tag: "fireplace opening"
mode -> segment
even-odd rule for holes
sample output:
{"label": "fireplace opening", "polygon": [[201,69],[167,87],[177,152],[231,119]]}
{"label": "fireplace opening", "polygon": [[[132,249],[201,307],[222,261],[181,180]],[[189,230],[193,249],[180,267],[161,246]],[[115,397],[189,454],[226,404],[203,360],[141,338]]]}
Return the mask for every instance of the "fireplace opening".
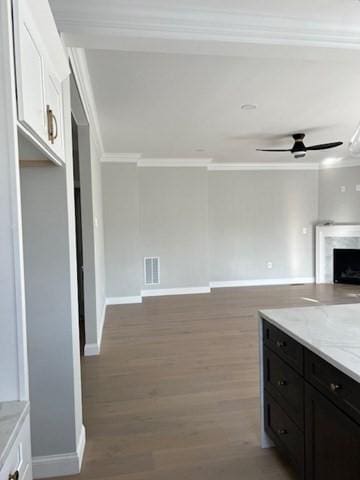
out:
{"label": "fireplace opening", "polygon": [[333,253],[334,269],[334,283],[353,284],[360,285],[360,249],[334,249]]}

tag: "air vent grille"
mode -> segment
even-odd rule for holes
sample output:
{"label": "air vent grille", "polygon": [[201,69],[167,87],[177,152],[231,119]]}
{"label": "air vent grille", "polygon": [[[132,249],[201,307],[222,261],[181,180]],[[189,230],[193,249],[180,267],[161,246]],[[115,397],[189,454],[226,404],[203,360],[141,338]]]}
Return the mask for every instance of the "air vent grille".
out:
{"label": "air vent grille", "polygon": [[145,257],[144,260],[144,281],[145,285],[159,285],[160,283],[160,258],[158,257]]}

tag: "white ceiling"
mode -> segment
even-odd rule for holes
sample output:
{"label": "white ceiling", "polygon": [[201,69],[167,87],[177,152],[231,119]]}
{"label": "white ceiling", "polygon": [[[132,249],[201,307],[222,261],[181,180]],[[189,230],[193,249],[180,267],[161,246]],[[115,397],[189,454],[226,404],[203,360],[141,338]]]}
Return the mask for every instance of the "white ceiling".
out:
{"label": "white ceiling", "polygon": [[[347,145],[360,119],[360,62],[360,0],[154,0],[50,0],[58,26],[68,46],[84,48],[105,152],[141,154],[144,158],[212,158],[216,162],[287,162],[293,160],[289,154],[269,154],[256,152],[257,147],[291,148],[292,144],[291,133],[307,132],[306,145],[341,140],[346,146],[335,150],[309,153],[304,161],[320,161],[328,157],[344,157],[348,156]],[[259,107],[253,111],[245,111],[240,108],[243,103],[255,103]]]}
{"label": "white ceiling", "polygon": [[[209,157],[221,162],[237,162],[292,161],[290,154],[274,154],[255,152],[256,147],[292,147],[292,138],[278,136],[315,129],[309,132],[305,144],[342,140],[347,144],[360,119],[360,65],[355,68],[353,64],[290,59],[254,58],[124,52],[95,50],[87,52],[88,66],[96,103],[105,150],[109,152],[141,153],[143,157],[158,158],[186,158]],[[305,160],[321,160],[328,157],[347,155],[347,145],[334,150],[309,153]],[[243,103],[255,103],[259,107],[253,111],[245,111],[240,108]]]}

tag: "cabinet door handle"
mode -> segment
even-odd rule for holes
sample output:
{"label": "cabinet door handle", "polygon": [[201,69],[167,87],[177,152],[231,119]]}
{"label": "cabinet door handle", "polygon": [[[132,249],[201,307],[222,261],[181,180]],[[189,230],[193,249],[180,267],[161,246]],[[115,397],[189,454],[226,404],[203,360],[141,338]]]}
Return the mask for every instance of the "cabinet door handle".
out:
{"label": "cabinet door handle", "polygon": [[282,348],[286,346],[286,342],[278,340],[276,343],[276,345],[278,348]]}
{"label": "cabinet door handle", "polygon": [[19,480],[19,472],[18,470],[12,474],[9,474],[8,480]]}
{"label": "cabinet door handle", "polygon": [[277,386],[285,386],[287,385],[287,381],[285,380],[278,380],[277,384],[279,385]]}
{"label": "cabinet door handle", "polygon": [[289,432],[285,429],[280,429],[277,431],[279,435],[285,435]]}
{"label": "cabinet door handle", "polygon": [[331,383],[330,386],[331,391],[334,393],[342,388],[341,385],[333,383]]}
{"label": "cabinet door handle", "polygon": [[[52,143],[50,144],[54,144],[55,139],[58,137],[58,125],[56,117],[53,112],[53,111],[50,107],[50,105],[47,105],[47,112],[48,132],[48,140]],[[54,123],[55,125],[55,133],[54,130]]]}

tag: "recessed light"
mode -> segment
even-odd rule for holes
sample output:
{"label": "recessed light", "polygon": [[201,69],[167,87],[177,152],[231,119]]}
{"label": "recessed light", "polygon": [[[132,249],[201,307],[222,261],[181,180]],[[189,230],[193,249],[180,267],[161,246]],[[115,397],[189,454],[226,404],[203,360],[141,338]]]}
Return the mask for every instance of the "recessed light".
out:
{"label": "recessed light", "polygon": [[258,107],[257,106],[256,104],[243,104],[242,106],[241,104],[241,109],[244,110],[251,111],[249,110],[254,110]]}

